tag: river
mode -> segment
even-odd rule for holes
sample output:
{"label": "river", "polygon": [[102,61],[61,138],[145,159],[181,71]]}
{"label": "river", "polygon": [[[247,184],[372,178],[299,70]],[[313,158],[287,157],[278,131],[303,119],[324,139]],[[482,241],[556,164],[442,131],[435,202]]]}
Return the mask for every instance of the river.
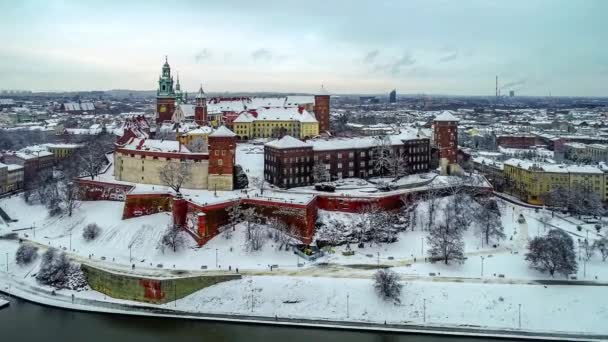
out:
{"label": "river", "polygon": [[459,342],[484,341],[489,339],[480,339],[411,334],[361,332],[305,328],[277,327],[273,326],[212,322],[163,318],[155,318],[79,312],[53,308],[30,303],[16,298],[10,298],[10,306],[0,310],[0,341],[12,342],[51,341],[69,342],[73,341],[102,342],[114,342],[123,341],[136,342],[177,341],[181,342],[192,341],[213,341],[280,342],[284,341],[299,342],[347,341],[352,342],[398,342],[407,341],[436,342],[455,341]]}

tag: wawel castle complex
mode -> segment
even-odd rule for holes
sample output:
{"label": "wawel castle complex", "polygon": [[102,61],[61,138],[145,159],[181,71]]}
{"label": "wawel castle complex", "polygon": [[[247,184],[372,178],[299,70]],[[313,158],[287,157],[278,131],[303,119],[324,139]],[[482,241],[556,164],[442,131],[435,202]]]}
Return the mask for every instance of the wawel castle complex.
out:
{"label": "wawel castle complex", "polygon": [[[356,177],[364,178],[377,175],[371,163],[371,151],[375,143],[373,138],[365,137],[346,139],[328,138],[330,130],[330,96],[323,86],[316,94],[307,96],[255,97],[207,97],[201,86],[191,104],[188,99],[188,94],[181,91],[179,77],[174,81],[167,59],[158,80],[156,111],[156,127],[151,127],[143,117],[134,118],[127,121],[124,134],[117,142],[114,157],[114,175],[116,180],[138,183],[163,185],[159,173],[170,161],[178,162],[188,167],[190,175],[183,184],[183,188],[219,190],[233,190],[236,142],[262,138],[269,140],[265,146],[264,168],[266,181],[283,188],[313,184],[312,169],[315,163],[323,163],[329,174],[329,179]],[[435,150],[443,171],[447,173],[456,171],[457,119],[446,112],[436,118],[433,131],[426,135],[420,131],[405,131],[388,139],[390,148],[403,159],[407,174],[426,172],[431,168],[432,137],[440,144]],[[163,139],[153,136],[161,133],[173,135],[175,139]]]}

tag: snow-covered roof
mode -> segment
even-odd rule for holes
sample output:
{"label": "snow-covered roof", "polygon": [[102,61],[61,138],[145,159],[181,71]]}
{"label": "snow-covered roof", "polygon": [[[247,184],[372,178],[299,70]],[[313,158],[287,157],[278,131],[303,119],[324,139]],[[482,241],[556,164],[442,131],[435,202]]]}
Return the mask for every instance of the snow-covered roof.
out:
{"label": "snow-covered roof", "polygon": [[238,117],[234,120],[233,119],[233,123],[246,123],[253,122],[255,119],[255,117],[251,114],[245,111],[245,112],[240,113]]}
{"label": "snow-covered roof", "polygon": [[[180,152],[180,145],[179,141],[165,140],[145,139],[133,138],[130,142],[126,144],[123,148],[131,150],[141,150],[161,152]],[[181,152],[186,153],[191,152],[183,145],[181,145]]]}
{"label": "snow-covered roof", "polygon": [[194,117],[195,113],[195,106],[190,104],[181,104],[177,107],[180,108],[185,117]]}
{"label": "snow-covered roof", "polygon": [[16,164],[4,164],[7,166],[7,170],[10,172],[15,171],[22,169],[24,169],[24,167],[20,165]]}
{"label": "snow-covered roof", "polygon": [[549,172],[552,173],[572,173],[595,174],[599,175],[604,173],[596,166],[590,165],[575,165],[553,164],[538,162],[534,162],[534,161],[512,158],[504,162],[504,165],[507,165],[524,169],[528,170]]}
{"label": "snow-covered roof", "polygon": [[247,109],[255,109],[263,107],[282,107],[285,105],[286,97],[252,97],[246,103]]}
{"label": "snow-covered roof", "polygon": [[294,148],[298,148],[311,147],[311,145],[307,143],[295,138],[288,135],[286,135],[280,139],[274,140],[265,144],[265,146],[281,149]]}
{"label": "snow-covered roof", "polygon": [[202,98],[206,98],[206,96],[203,89],[202,85],[201,83],[200,88],[196,96],[197,99]]}
{"label": "snow-covered roof", "polygon": [[290,106],[296,106],[308,104],[313,104],[315,103],[314,96],[306,95],[290,95],[286,97],[285,106],[289,107]]}
{"label": "snow-covered roof", "polygon": [[320,89],[317,91],[316,95],[330,95],[330,94],[326,89],[324,86],[325,85],[321,85]]}
{"label": "snow-covered roof", "polygon": [[242,98],[213,98],[208,101],[207,107],[209,113],[234,112],[241,112],[245,110],[245,105]]}
{"label": "snow-covered roof", "polygon": [[67,111],[90,111],[95,110],[93,103],[87,102],[80,102],[82,103],[74,102],[67,102],[69,103],[64,103],[64,109]]}
{"label": "snow-covered roof", "polygon": [[[363,137],[345,138],[314,139],[306,141],[313,145],[313,149],[318,151],[325,150],[354,149],[361,149],[370,148],[378,145],[378,141],[376,137],[368,136]],[[385,135],[391,145],[402,145],[404,140],[423,139],[428,139],[428,137],[419,135],[417,129],[409,127],[409,128],[402,129],[401,133],[392,135]]]}
{"label": "snow-covered roof", "polygon": [[213,130],[211,127],[207,126],[203,126],[189,131],[185,134],[188,135],[194,135],[205,134],[209,134],[213,132]]}
{"label": "snow-covered roof", "polygon": [[442,113],[435,117],[434,121],[459,121],[459,119],[455,117],[452,113],[446,110],[447,111],[440,112]]}
{"label": "snow-covered roof", "polygon": [[83,146],[82,144],[70,143],[46,143],[41,145],[44,146],[48,148],[53,148],[60,149],[58,148],[71,149],[75,149],[79,148]]}
{"label": "snow-covered roof", "polygon": [[492,159],[481,156],[477,156],[472,158],[473,162],[476,163],[485,165],[490,166],[492,166],[501,170],[503,170],[504,166],[503,163],[496,161]]}
{"label": "snow-covered roof", "polygon": [[221,127],[217,128],[214,132],[209,135],[211,137],[234,137],[237,135],[229,129],[224,126],[219,126]]}

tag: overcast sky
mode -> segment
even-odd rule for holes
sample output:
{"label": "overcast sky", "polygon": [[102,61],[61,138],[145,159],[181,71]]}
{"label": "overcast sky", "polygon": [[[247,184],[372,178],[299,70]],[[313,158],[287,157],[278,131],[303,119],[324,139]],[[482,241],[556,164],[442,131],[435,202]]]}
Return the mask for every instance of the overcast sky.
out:
{"label": "overcast sky", "polygon": [[150,1],[102,1],[16,0],[0,2],[0,40],[0,89],[63,90],[156,89],[158,76],[166,54],[174,73],[179,71],[182,88],[194,91],[201,82],[208,91],[259,91],[314,92],[323,83],[331,93],[384,93],[395,87],[399,93],[494,95],[495,74],[499,76],[505,91],[514,90],[523,95],[547,95],[608,96],[608,0],[450,0],[340,1],[336,0]]}

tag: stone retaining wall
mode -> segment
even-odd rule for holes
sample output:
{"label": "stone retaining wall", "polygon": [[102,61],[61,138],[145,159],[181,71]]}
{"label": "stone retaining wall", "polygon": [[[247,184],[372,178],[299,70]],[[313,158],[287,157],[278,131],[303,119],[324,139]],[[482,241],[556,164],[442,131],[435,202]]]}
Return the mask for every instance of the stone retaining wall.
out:
{"label": "stone retaining wall", "polygon": [[113,272],[94,267],[90,265],[82,264],[81,267],[91,288],[97,291],[105,294],[113,298],[152,303],[161,304],[180,299],[200,290],[218,283],[233,280],[240,279],[241,275],[236,274],[195,276],[175,278],[159,278],[135,276]]}

